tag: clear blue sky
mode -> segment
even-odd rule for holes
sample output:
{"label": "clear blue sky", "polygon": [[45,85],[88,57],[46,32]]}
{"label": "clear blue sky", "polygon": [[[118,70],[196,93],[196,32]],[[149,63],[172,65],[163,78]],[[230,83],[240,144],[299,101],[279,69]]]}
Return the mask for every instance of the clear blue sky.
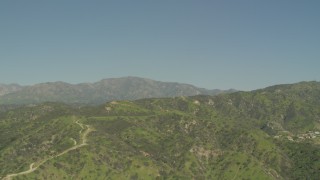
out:
{"label": "clear blue sky", "polygon": [[36,0],[0,0],[0,83],[9,83],[32,84],[51,81],[65,81],[70,83],[93,82],[104,78],[130,76],[136,76],[165,81],[173,81],[193,84],[201,87],[212,88],[249,90],[281,83],[291,83],[301,81],[320,80],[320,0],[303,0],[216,0],[162,0],[158,1],[148,0],[116,0],[112,1],[100,0],[54,0],[50,1]]}

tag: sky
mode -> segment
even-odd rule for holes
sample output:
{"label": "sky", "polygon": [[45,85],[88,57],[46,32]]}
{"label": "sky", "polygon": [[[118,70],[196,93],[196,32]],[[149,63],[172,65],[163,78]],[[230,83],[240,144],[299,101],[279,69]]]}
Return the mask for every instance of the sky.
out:
{"label": "sky", "polygon": [[18,83],[24,85],[30,85],[42,82],[63,81],[70,83],[95,82],[105,78],[136,76],[163,81],[187,83],[210,89],[226,89],[233,88],[241,90],[251,90],[277,84],[292,83],[303,81],[320,81],[320,0],[303,1],[299,0],[198,0],[163,0],[159,1],[151,0],[56,0],[52,1],[34,0],[0,0],[0,83]]}

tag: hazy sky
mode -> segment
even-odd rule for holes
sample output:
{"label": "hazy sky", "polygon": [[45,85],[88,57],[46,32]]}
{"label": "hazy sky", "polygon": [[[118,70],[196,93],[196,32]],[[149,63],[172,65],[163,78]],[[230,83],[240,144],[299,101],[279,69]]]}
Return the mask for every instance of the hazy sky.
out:
{"label": "hazy sky", "polygon": [[102,0],[54,0],[50,1],[36,0],[0,0],[0,83],[10,83],[31,84],[50,81],[65,81],[70,83],[93,82],[104,78],[130,76],[139,76],[164,81],[172,81],[188,83],[207,88],[213,88],[249,90],[281,83],[291,83],[301,81],[320,80],[320,0],[304,0],[199,0],[116,0],[112,1]]}

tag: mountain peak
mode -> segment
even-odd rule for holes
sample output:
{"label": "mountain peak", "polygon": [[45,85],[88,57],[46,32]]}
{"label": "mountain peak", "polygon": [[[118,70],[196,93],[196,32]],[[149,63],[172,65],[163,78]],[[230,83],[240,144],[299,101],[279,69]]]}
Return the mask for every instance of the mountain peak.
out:
{"label": "mountain peak", "polygon": [[37,85],[23,87],[15,91],[4,93],[0,98],[0,104],[19,104],[38,103],[50,101],[53,102],[75,103],[92,104],[100,104],[107,101],[118,100],[132,100],[156,97],[165,97],[188,96],[203,94],[206,95],[214,95],[225,92],[221,90],[208,90],[203,88],[199,88],[192,85],[173,82],[164,82],[138,77],[129,76],[125,77],[103,79],[94,83],[83,83],[75,85],[59,81],[36,84]]}

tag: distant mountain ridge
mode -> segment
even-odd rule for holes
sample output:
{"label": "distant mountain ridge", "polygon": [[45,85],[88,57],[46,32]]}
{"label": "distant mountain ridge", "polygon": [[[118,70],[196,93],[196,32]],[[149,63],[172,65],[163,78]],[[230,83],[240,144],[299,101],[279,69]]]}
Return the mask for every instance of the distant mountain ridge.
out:
{"label": "distant mountain ridge", "polygon": [[23,87],[17,84],[0,84],[0,96],[1,96],[11,93],[21,90]]}
{"label": "distant mountain ridge", "polygon": [[63,82],[54,82],[42,83],[31,86],[7,86],[3,85],[2,91],[0,91],[0,104],[24,104],[48,102],[62,102],[72,104],[78,103],[83,104],[100,104],[108,101],[117,100],[133,100],[145,98],[174,97],[179,96],[208,95],[216,95],[222,93],[232,92],[236,91],[232,89],[225,91],[216,89],[212,90],[209,90],[191,85],[172,82],[162,82],[149,79],[134,77],[125,77],[121,78],[114,78],[106,79],[93,83],[70,84]]}
{"label": "distant mountain ridge", "polygon": [[85,106],[80,108],[60,103],[48,103],[20,106],[16,108],[8,106],[0,113],[0,179],[93,179],[228,179],[254,179],[277,180],[320,179],[320,82],[299,82],[301,83],[278,85],[248,92],[237,92],[213,96],[201,95],[185,97],[140,99],[133,101],[112,101],[96,106]]}

